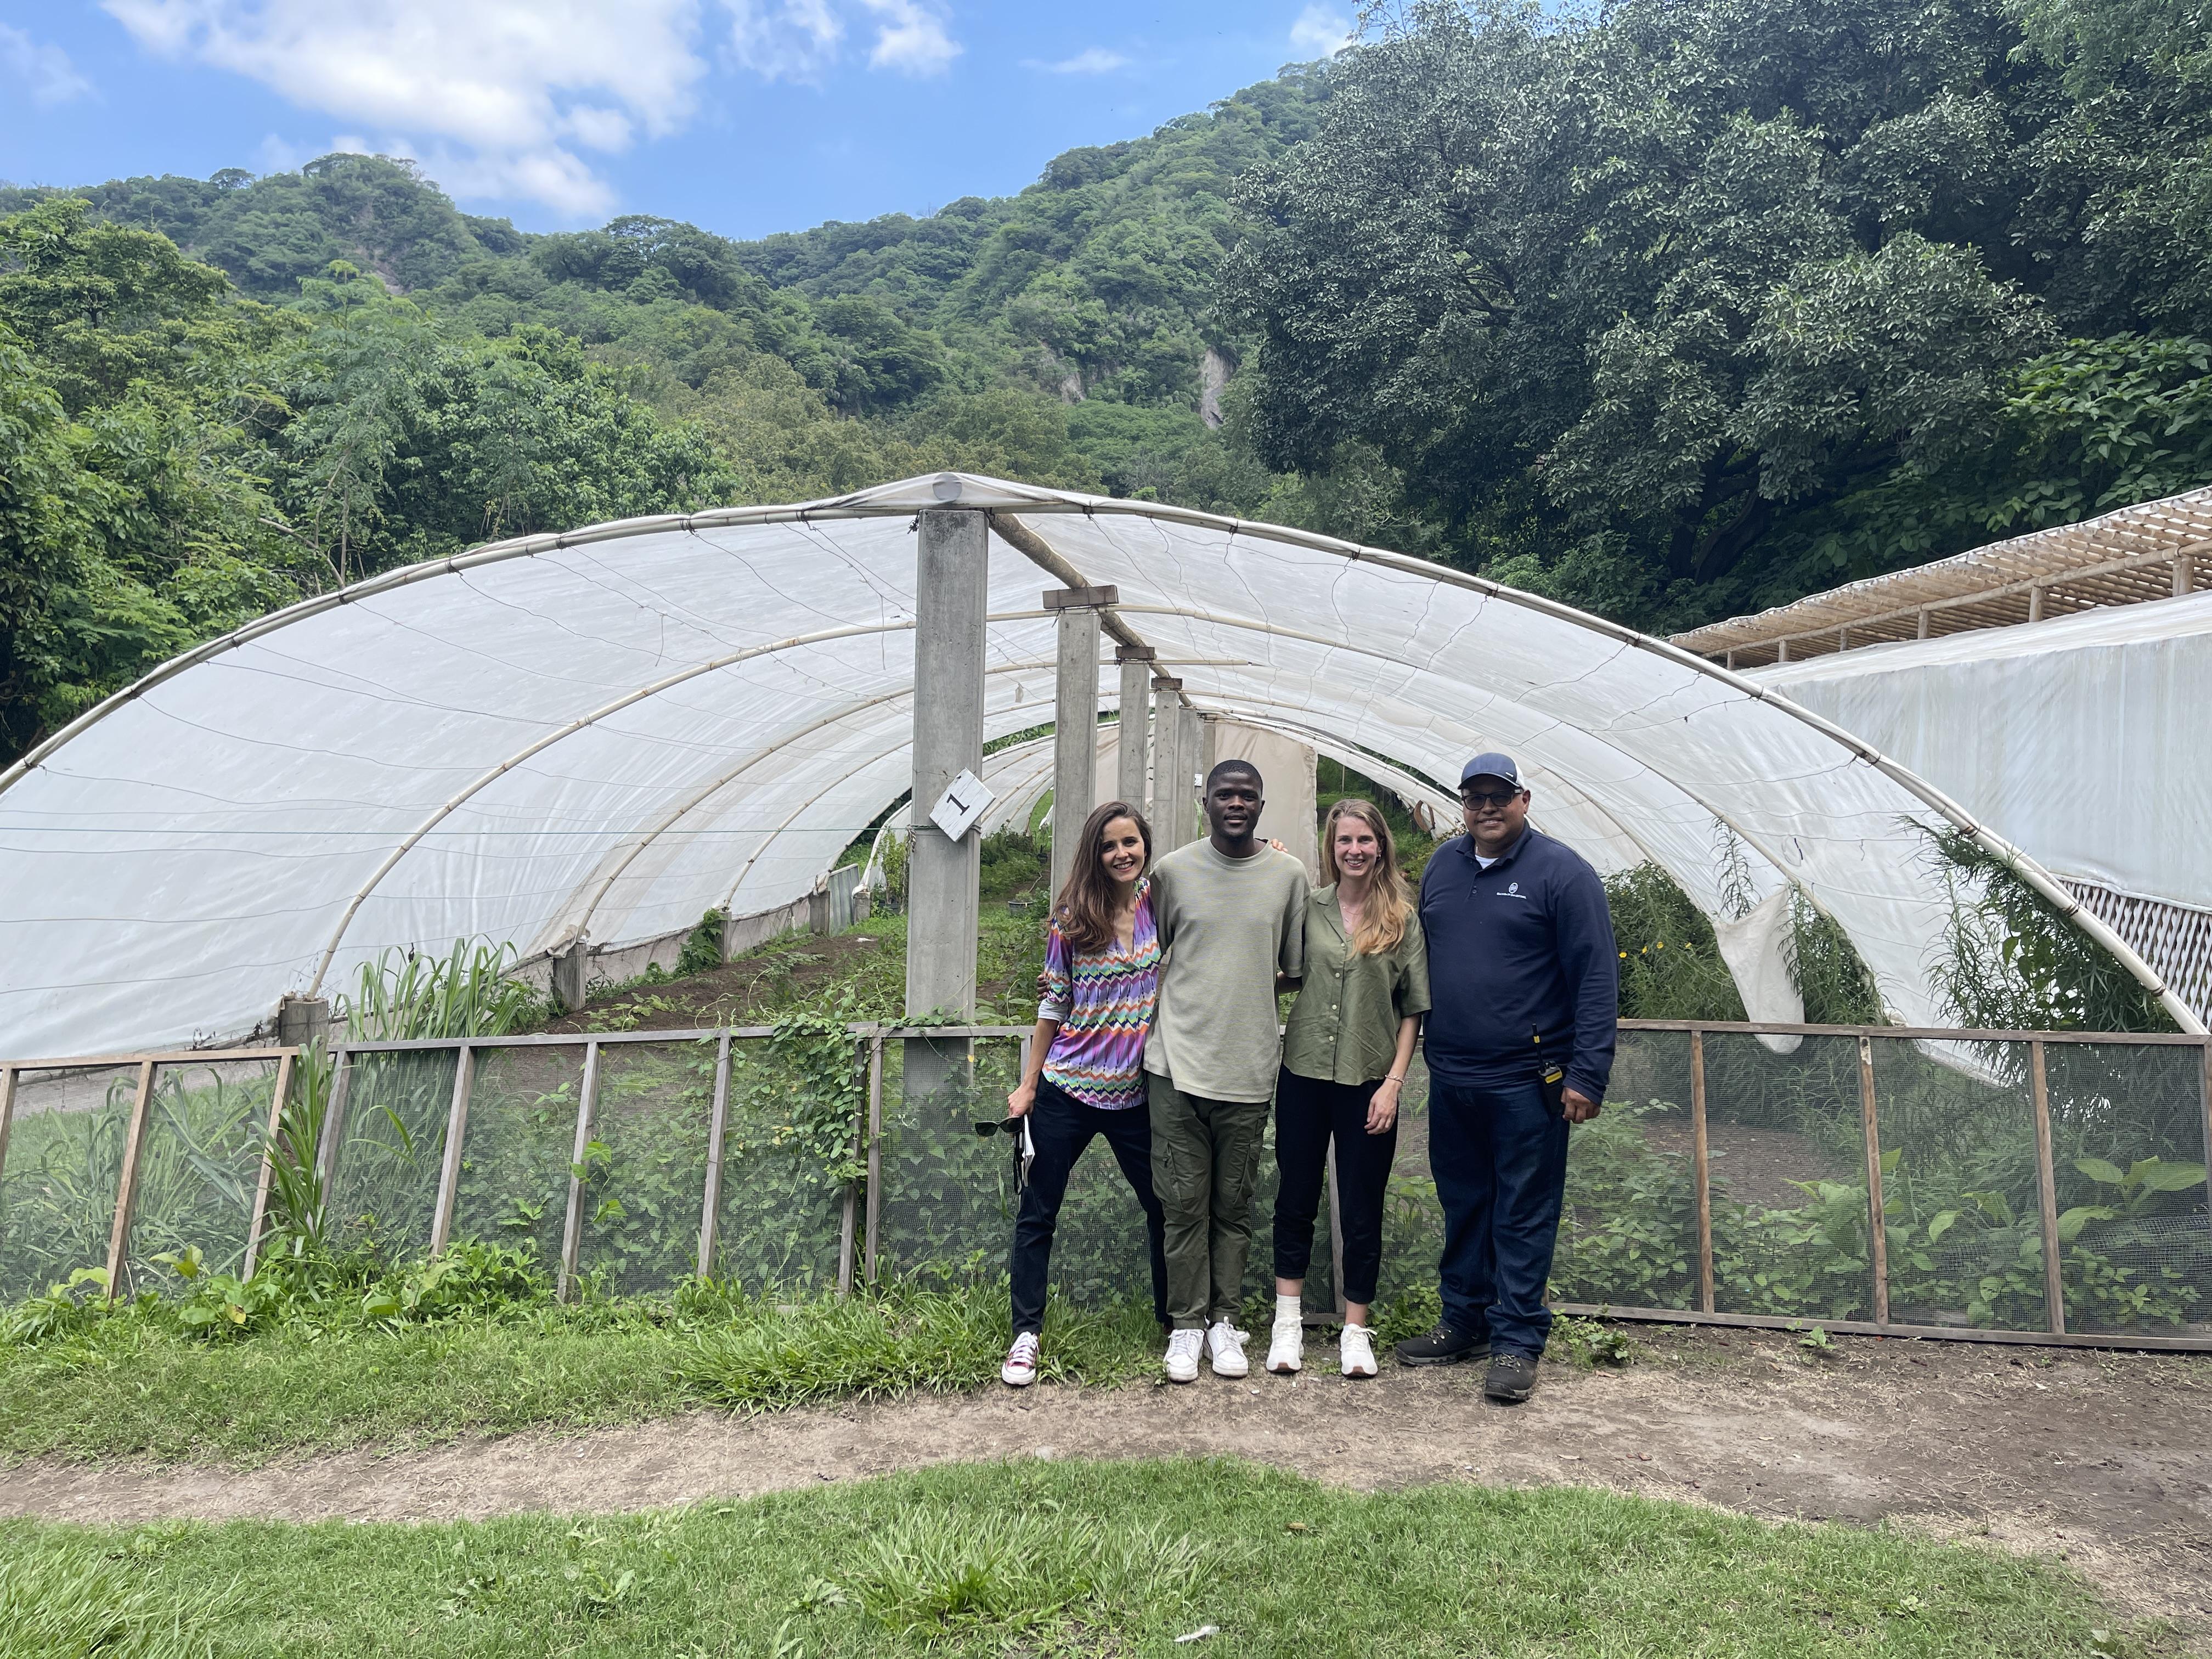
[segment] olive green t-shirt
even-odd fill
[[[1418,915],[1409,916],[1401,942],[1390,952],[1366,956],[1352,953],[1334,884],[1312,891],[1304,909],[1305,963],[1303,981],[1285,1027],[1283,1066],[1296,1075],[1350,1085],[1376,1081],[1389,1074],[1395,1059],[1399,1029],[1404,1017],[1423,1015],[1431,1010],[1425,945]]]
[[[1156,1016],[1145,1048],[1144,1070],[1167,1078],[1183,1093],[1229,1102],[1261,1102],[1273,1096],[1280,1052],[1275,984],[1278,973],[1293,977],[1301,973],[1307,876],[1297,859],[1263,846],[1252,857],[1232,860],[1203,840],[1170,852],[1155,866],[1151,893],[1164,960]]]

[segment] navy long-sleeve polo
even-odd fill
[[[1619,996],[1616,948],[1603,884],[1589,862],[1564,844],[1530,828],[1486,871],[1478,864],[1470,836],[1456,836],[1435,850],[1420,884],[1419,917],[1426,937],[1432,1006],[1425,1026],[1425,1053],[1431,1075],[1454,1084],[1486,1088],[1534,1079],[1538,1060],[1565,1058],[1566,1085],[1597,1102],[1603,1099],[1614,1055]]]

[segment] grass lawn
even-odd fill
[[[1698,1509],[1571,1489],[1509,1492],[1468,1484],[1364,1497],[1224,1462],[971,1465],[676,1511],[584,1520],[538,1516],[446,1525],[165,1524],[124,1529],[0,1522],[0,1655],[759,1655],[780,1659],[903,1650],[980,1655],[1322,1654],[1679,1656],[2056,1656],[2141,1650],[2100,1632],[2110,1623],[2088,1587],[2061,1569],[1976,1549],[1837,1525],[1771,1525]],[[1208,1626],[1218,1635],[1182,1647],[1173,1638]]]
[[[891,1291],[877,1298],[786,1304],[748,1299],[698,1306],[664,1301],[532,1310],[422,1325],[294,1323],[226,1340],[182,1335],[128,1311],[34,1343],[0,1344],[0,1461],[33,1455],[187,1457],[252,1464],[296,1449],[422,1443],[470,1433],[632,1422],[700,1405],[750,1411],[909,1392],[967,1389],[994,1382],[1008,1337],[1005,1290],[990,1286],[951,1291]],[[1148,1311],[1084,1313],[1055,1303],[1048,1314],[1047,1376],[1101,1383],[1152,1371],[1158,1340]]]

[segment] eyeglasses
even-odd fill
[[[1502,808],[1518,798],[1521,792],[1517,790],[1495,791],[1481,791],[1462,790],[1460,798],[1464,805],[1471,808],[1486,805]]]

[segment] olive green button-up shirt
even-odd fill
[[[1286,1024],[1283,1065],[1295,1075],[1351,1085],[1376,1080],[1391,1073],[1401,1020],[1428,1012],[1431,1004],[1425,942],[1418,916],[1408,917],[1405,935],[1395,951],[1383,955],[1353,954],[1334,884],[1310,892],[1304,912],[1304,969],[1301,986]]]

